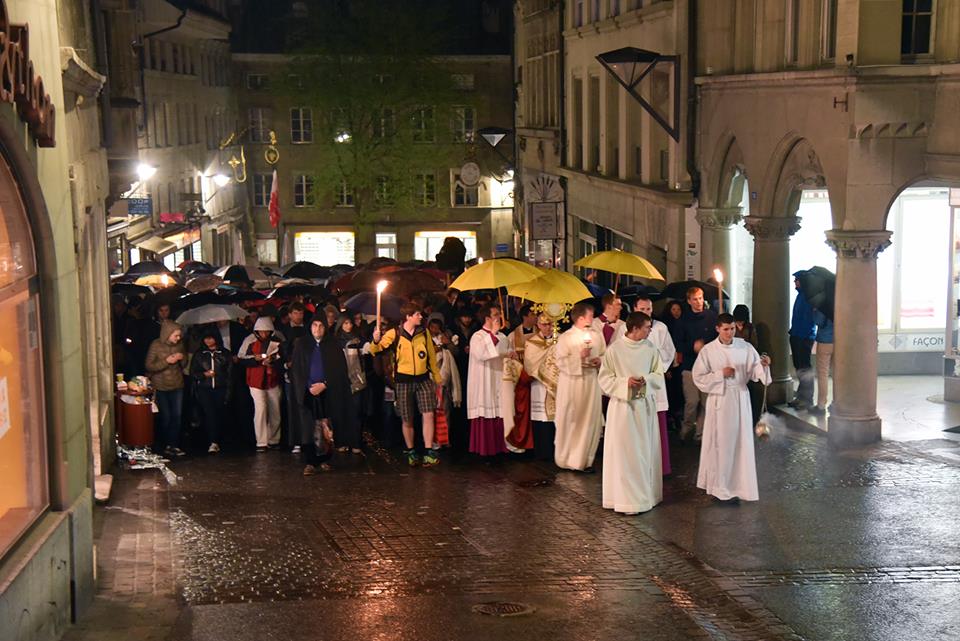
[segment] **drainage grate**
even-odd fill
[[[515,602],[487,602],[472,606],[473,612],[480,614],[503,617],[517,616],[535,613],[535,608],[531,605]]]

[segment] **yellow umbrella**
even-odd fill
[[[510,295],[526,299],[536,303],[546,304],[550,303],[573,304],[593,296],[580,280],[570,273],[555,269],[549,269],[540,277],[528,282],[510,286],[506,289]]]
[[[617,274],[614,290],[616,291],[620,274],[625,274],[650,279],[665,280],[662,274],[647,260],[634,254],[616,249],[597,252],[583,258],[576,262],[575,266],[611,272]]]
[[[508,258],[502,258],[485,261],[467,269],[451,284],[450,288],[462,291],[499,288],[530,281],[541,276],[543,272],[539,268],[517,260]]]
[[[136,285],[155,287],[169,287],[177,284],[175,278],[168,274],[150,274],[148,275],[142,276],[135,281]]]

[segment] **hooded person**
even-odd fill
[[[161,323],[159,337],[151,342],[146,355],[145,366],[155,392],[155,398],[158,409],[158,427],[155,439],[155,450],[169,456],[181,456],[185,454],[179,447],[183,398],[185,353],[181,326],[172,321],[166,320]]]
[[[282,367],[280,355],[281,342],[274,334],[275,329],[272,320],[267,317],[259,317],[254,325],[253,334],[247,337],[241,345],[238,355],[241,363],[246,369],[246,382],[254,403],[254,427],[257,451],[262,452],[279,445],[281,421],[281,399]]]
[[[221,343],[219,330],[209,329],[202,335],[200,348],[191,357],[189,373],[196,382],[196,396],[205,430],[208,437],[208,453],[214,454],[220,452],[220,443],[225,431],[226,405],[231,385],[232,355]]]

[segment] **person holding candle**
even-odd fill
[[[438,451],[434,448],[434,414],[437,402],[436,386],[441,384],[442,380],[433,341],[422,324],[423,315],[420,307],[412,303],[406,303],[401,308],[404,320],[400,327],[389,330],[382,336],[379,326],[374,331],[370,351],[372,355],[390,348],[396,342],[395,378],[396,407],[401,418],[403,435],[406,446],[405,455],[410,466],[431,466],[439,463]],[[421,460],[415,448],[414,411],[419,411],[422,417],[423,439],[427,451]]]
[[[598,369],[606,347],[603,336],[591,327],[593,320],[593,309],[591,304],[580,302],[571,309],[570,316],[573,326],[561,335],[556,345],[556,358],[560,373],[557,387],[555,424],[556,428],[555,451],[555,462],[560,468],[591,472],[603,425],[601,393],[597,380]]]
[[[221,345],[219,333],[216,329],[209,329],[203,334],[201,346],[191,358],[189,372],[196,382],[196,395],[208,441],[208,453],[213,454],[220,452],[220,444],[225,426],[227,396],[231,386],[232,354]]]

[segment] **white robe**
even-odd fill
[[[602,503],[604,508],[627,513],[648,511],[662,500],[662,467],[659,422],[657,416],[656,394],[664,385],[661,357],[657,349],[649,340],[634,341],[625,336],[609,347],[603,358],[599,374],[599,386],[610,398],[607,410],[603,460]],[[629,377],[646,379],[646,387],[634,391],[627,386]]]
[[[591,357],[601,357],[605,351],[605,344],[602,335],[591,328],[581,329],[572,327],[561,335],[555,348],[556,361],[560,372],[556,396],[556,415],[555,462],[560,468],[582,470],[593,464],[603,425],[602,407],[600,390],[597,380],[597,368],[583,367],[580,352],[586,345],[586,340],[589,336]]]
[[[734,338],[730,345],[722,344],[718,338],[710,342],[701,349],[692,369],[693,381],[700,390],[708,395],[707,399],[697,486],[721,500],[736,498],[753,502],[759,499],[754,451],[754,431],[750,398],[747,382],[754,379],[768,385],[771,381],[769,368],[762,365],[759,354],[751,344],[740,338]],[[735,368],[735,376],[724,379],[723,367]]]
[[[498,343],[495,347],[489,333],[481,329],[474,333],[470,341],[467,383],[467,419],[480,418],[501,418],[500,396],[501,384],[503,376],[503,359],[512,349],[504,334],[497,332]]]
[[[661,362],[662,372],[665,373],[670,369],[676,354],[676,349],[667,327],[664,323],[653,319],[651,332],[648,339],[658,350]],[[668,397],[665,384],[656,390],[656,408],[658,412],[663,411],[667,411],[669,407]]]

